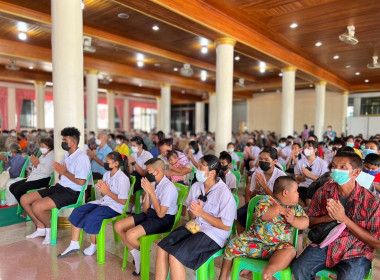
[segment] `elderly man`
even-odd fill
[[[87,155],[90,157],[91,161],[91,169],[93,177],[94,180],[98,180],[103,178],[103,176],[106,171],[104,167],[105,160],[107,155],[112,152],[112,149],[108,146],[107,142],[108,136],[106,133],[100,133],[95,141],[98,146],[95,151],[94,151],[90,149],[87,150]]]
[[[315,193],[308,211],[310,222],[311,232],[314,231],[314,241],[320,243],[323,236],[317,233],[317,228],[322,229],[326,224],[335,221],[339,223],[344,223],[346,227],[340,235],[324,248],[315,243],[309,245],[301,255],[293,262],[292,271],[296,280],[303,280],[314,279],[317,273],[327,267],[337,269],[337,279],[364,279],[371,267],[371,262],[374,258],[376,248],[380,248],[380,200],[373,194],[361,186],[355,181],[362,169],[362,161],[356,153],[350,152],[339,152],[333,159],[331,177],[333,181],[327,183]]]

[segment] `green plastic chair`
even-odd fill
[[[239,171],[231,171],[235,176],[237,181],[236,184],[236,189],[234,190],[234,194],[236,194],[237,196],[240,185],[241,179],[241,175]]]
[[[127,217],[127,211],[130,199],[133,194],[133,190],[136,180],[135,176],[130,176],[131,180],[130,188],[127,200],[122,214],[117,216],[113,218],[105,219],[103,220],[101,228],[98,235],[96,236],[97,248],[97,260],[98,264],[104,264],[105,262],[105,252],[106,232],[106,227],[108,223],[112,222],[113,231],[114,235],[114,239],[116,242],[120,242],[121,240],[117,233],[115,231],[114,226],[116,222]],[[81,233],[83,230],[82,228]]]
[[[38,150],[37,155],[36,153],[36,158],[39,158],[41,155],[41,150]]]
[[[335,280],[337,275],[336,270],[332,269],[325,269],[320,271],[316,274],[316,276],[320,276],[320,280],[328,280],[333,279],[331,276],[335,276],[334,278]],[[371,268],[369,272],[365,278],[363,279],[366,280],[372,280],[373,272],[373,261],[371,264]]]
[[[135,214],[140,214],[141,212],[141,197],[144,191],[143,189],[138,191],[135,194]]]
[[[281,164],[281,165],[283,168],[283,172],[287,171],[286,170],[286,164]]]
[[[175,216],[175,221],[171,230],[167,232],[163,233],[148,235],[140,237],[139,239],[141,255],[141,280],[149,280],[150,266],[150,248],[153,242],[164,238],[170,234],[170,232],[174,230],[177,226],[181,217],[183,203],[187,195],[188,191],[188,187],[178,183],[174,183],[178,191],[178,197],[177,201],[178,211]],[[126,266],[127,262],[128,252],[129,251],[127,246],[125,246],[124,251],[123,265],[121,269],[124,270]]]
[[[85,183],[82,187],[82,189],[79,195],[76,203],[71,205],[66,206],[59,209],[54,207],[51,211],[51,245],[56,245],[57,237],[58,217],[59,210],[60,211],[66,209],[72,208],[76,208],[82,205],[83,205],[83,197],[89,181],[92,175],[92,174],[91,170],[90,172]]]
[[[191,188],[193,179],[194,179],[196,172],[197,168],[193,166],[191,168],[191,172],[189,177],[189,181],[188,186],[189,184],[189,189]]]
[[[245,269],[253,272],[253,280],[262,280],[262,271],[267,264],[268,264],[268,260],[257,259],[240,257],[234,259],[233,264],[232,275],[231,279],[234,280],[240,279],[239,278],[240,271]],[[259,200],[264,196],[259,195],[252,198],[249,203],[247,212],[247,216],[246,231],[250,228],[253,221],[253,215],[257,204]],[[276,273],[274,277],[280,280],[292,280],[292,274],[290,266]],[[297,249],[298,229],[293,229],[293,246]]]

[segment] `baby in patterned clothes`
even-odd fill
[[[261,259],[269,259],[269,264],[262,270],[262,279],[267,280],[271,280],[273,275],[277,272],[287,267],[296,255],[296,251],[291,242],[293,227],[301,230],[308,228],[309,222],[308,218],[302,207],[297,204],[299,196],[297,189],[298,187],[295,180],[286,176],[281,176],[276,179],[274,184],[272,196],[268,195],[261,196],[255,207],[252,224],[249,229],[230,241],[226,247],[220,278],[222,280],[228,279],[234,258],[239,257],[245,257]]]

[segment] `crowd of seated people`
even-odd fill
[[[179,226],[158,244],[156,263],[156,279],[166,279],[169,271],[173,279],[186,279],[185,267],[196,270],[217,251],[224,250],[220,279],[227,279],[231,273],[234,259],[242,257],[270,260],[262,271],[263,279],[270,279],[278,271],[290,266],[296,280],[314,279],[318,272],[327,268],[335,268],[338,279],[363,279],[370,270],[376,249],[380,247],[380,133],[364,140],[363,135],[339,137],[329,125],[320,143],[312,128],[305,125],[303,133],[278,137],[272,132],[257,131],[232,134],[231,141],[220,154],[215,155],[214,133],[186,133],[166,135],[160,131],[150,133],[132,130],[128,132],[90,132],[85,140],[85,152],[78,147],[82,137],[77,128],[66,128],[61,131],[62,143],[58,148],[67,151],[62,162],[54,162],[54,147],[51,133],[41,129],[30,132],[3,131],[0,142],[4,152],[0,157],[4,171],[9,168],[10,178],[6,188],[9,205],[19,203],[36,226],[36,230],[25,238],[44,237],[43,244],[50,244],[50,209],[75,204],[89,174],[98,182],[92,185],[102,196],[75,209],[69,218],[73,230],[70,245],[58,257],[63,258],[80,251],[79,238],[81,228],[90,235],[91,245],[83,251],[85,255],[92,255],[97,251],[96,238],[103,220],[123,214],[131,185],[130,175],[135,177],[134,193],[143,190],[141,214],[134,214],[132,198],[128,208],[129,217],[119,220],[115,225],[115,230],[133,257],[136,276],[141,272],[140,236],[171,231],[178,208],[178,192],[173,183],[180,183],[189,189],[183,205],[188,212],[182,224],[191,219],[193,226]],[[291,238],[293,229],[299,229],[309,241],[303,244],[303,252],[298,255]],[[24,178],[19,178],[26,159],[23,155],[29,156],[30,173]],[[256,196],[260,196],[252,213],[247,213],[249,202]],[[56,185],[48,186],[53,172],[59,175]],[[233,193],[239,193],[241,206],[238,210]],[[239,185],[234,171],[239,172],[244,179]],[[332,237],[327,234],[337,229],[341,230],[338,235]],[[247,228],[247,216],[253,216],[252,225]],[[237,235],[230,234],[234,222],[237,229]],[[193,168],[197,169],[194,178],[189,178]],[[39,191],[27,193],[35,188]]]

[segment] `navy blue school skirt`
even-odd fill
[[[175,219],[175,215],[171,215],[167,214],[162,218],[158,217],[158,216],[155,210],[151,208],[149,208],[146,214],[144,212],[133,216],[134,220],[135,226],[140,225],[143,227],[147,235],[167,232],[170,231],[174,223]]]

